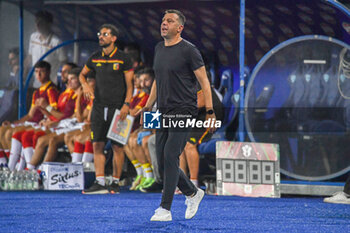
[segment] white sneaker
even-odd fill
[[[350,204],[350,195],[347,194],[341,191],[342,192],[338,192],[334,194],[333,195],[333,196],[325,198],[324,197],[324,202],[330,203],[345,204]]]
[[[172,221],[172,216],[170,211],[165,209],[161,207],[160,207],[155,210],[155,214],[151,217],[150,221]]]
[[[197,191],[196,195],[192,197],[186,196],[186,200],[185,204],[187,205],[185,216],[186,219],[190,219],[194,217],[198,210],[199,205],[202,200],[204,196],[204,191],[201,189],[197,189]]]

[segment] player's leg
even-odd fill
[[[104,154],[104,150],[106,138],[107,133],[109,125],[106,121],[106,116],[105,109],[107,109],[102,106],[97,105],[99,104],[94,104],[91,115],[91,139],[93,143],[94,158],[94,162],[96,179],[93,185],[87,189],[83,190],[83,194],[105,194],[109,192],[106,186],[105,181],[105,166],[106,158]]]
[[[110,192],[114,194],[120,192],[119,183],[120,178],[121,176],[124,163],[125,156],[124,153],[123,146],[119,144],[115,143],[112,142],[113,158],[113,178],[112,182],[110,186]]]
[[[53,136],[53,133],[42,135],[43,133],[43,131],[39,132],[36,132],[33,137],[33,141],[34,153],[29,163],[30,164],[27,164],[28,169],[35,169],[41,162],[42,161],[45,154],[46,147],[48,146],[50,138]]]
[[[185,154],[184,155],[187,162],[188,167],[190,175],[190,179],[193,184],[197,187],[198,187],[198,180],[199,162],[199,154],[197,148],[197,146],[198,145],[187,142],[187,143],[184,150]]]
[[[61,135],[53,134],[49,141],[47,152],[44,158],[44,162],[51,162],[55,161],[55,160],[57,156],[57,151],[58,147],[64,144],[64,138],[65,134],[59,134]]]

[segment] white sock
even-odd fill
[[[83,154],[82,161],[83,162],[93,162],[94,155],[93,154],[93,153],[84,152]]]
[[[35,166],[29,163],[27,163],[27,168],[30,170],[34,170],[35,168]]]
[[[26,165],[26,163],[23,153],[24,153],[23,150],[23,148],[21,152],[20,160],[17,165],[16,168],[17,171],[25,170],[24,169]]]
[[[112,182],[118,184],[120,179],[113,176],[112,178]]]
[[[97,175],[96,180],[98,183],[99,184],[103,186],[105,186],[105,180],[104,176],[98,176]]]
[[[196,187],[200,187],[198,185],[198,180],[194,179],[191,179],[191,181]]]
[[[143,169],[141,163],[138,163],[140,162],[136,159],[131,161],[136,171],[138,176],[141,175],[143,175]]]
[[[0,158],[0,165],[6,165],[7,163],[7,159],[5,157],[1,157],[3,158]]]
[[[72,163],[75,163],[83,161],[82,160],[83,154],[81,153],[73,152],[71,156],[72,156]]]
[[[26,163],[29,163],[30,162],[32,157],[34,153],[34,151],[33,147],[26,147],[28,148],[23,148],[23,152]]]
[[[8,166],[11,171],[13,171],[14,170],[17,163],[19,159],[21,154],[22,144],[21,142],[14,138],[12,138],[11,141],[11,148],[9,160]]]

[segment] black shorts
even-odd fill
[[[214,133],[209,132],[209,129],[203,128],[197,128],[195,129],[194,129],[189,133],[188,142],[195,145],[198,145],[202,143],[210,140],[213,134]]]
[[[195,145],[198,145],[202,143],[210,140],[213,134],[209,132],[209,129],[202,127],[200,128],[193,128],[191,132],[189,133],[188,142]],[[196,118],[198,120],[202,120],[203,122],[206,118],[206,113],[205,111],[199,113]]]
[[[91,138],[92,142],[107,142],[107,134],[114,115],[116,109],[121,109],[122,104],[118,107],[108,107],[97,104],[94,103],[92,110],[91,117]],[[111,139],[111,143],[116,145],[123,146],[123,145],[119,143],[112,140]]]

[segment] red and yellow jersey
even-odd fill
[[[138,91],[136,95],[133,96],[130,102],[130,109],[135,109],[135,108],[139,109],[143,108],[146,104],[149,97],[149,96],[150,95],[143,91]]]
[[[133,96],[130,102],[130,109],[139,109],[143,108],[146,104],[149,97],[149,94],[141,90],[142,91],[138,91],[136,95]],[[132,132],[138,128],[140,127],[139,115],[134,121],[132,128]]]
[[[56,109],[57,107],[57,103],[59,92],[56,86],[50,81],[40,87],[39,89],[35,90],[32,96],[32,108],[35,104],[36,100],[40,98],[44,98],[49,104],[51,106]],[[37,110],[34,114],[33,118],[31,119],[29,120],[33,122],[38,122],[43,119],[43,115],[40,110]]]
[[[93,105],[93,100],[90,100],[86,108],[89,110],[91,110]]]
[[[91,105],[89,109],[88,106],[90,105],[90,102],[92,106],[92,101],[94,100],[90,100],[90,101],[83,96],[82,97],[80,103],[80,107],[82,112],[86,109],[84,108],[88,108],[90,111],[91,109]],[[75,101],[75,106],[74,113],[77,112],[78,105],[77,104],[77,96],[78,95],[74,94],[73,98]]]
[[[75,103],[75,99],[73,98],[75,94],[73,89],[69,88],[68,87],[65,91],[60,94],[58,99],[57,110],[64,114],[64,116],[59,119],[55,118],[54,116],[50,116],[50,120],[55,121],[61,120],[69,117],[74,113]]]

